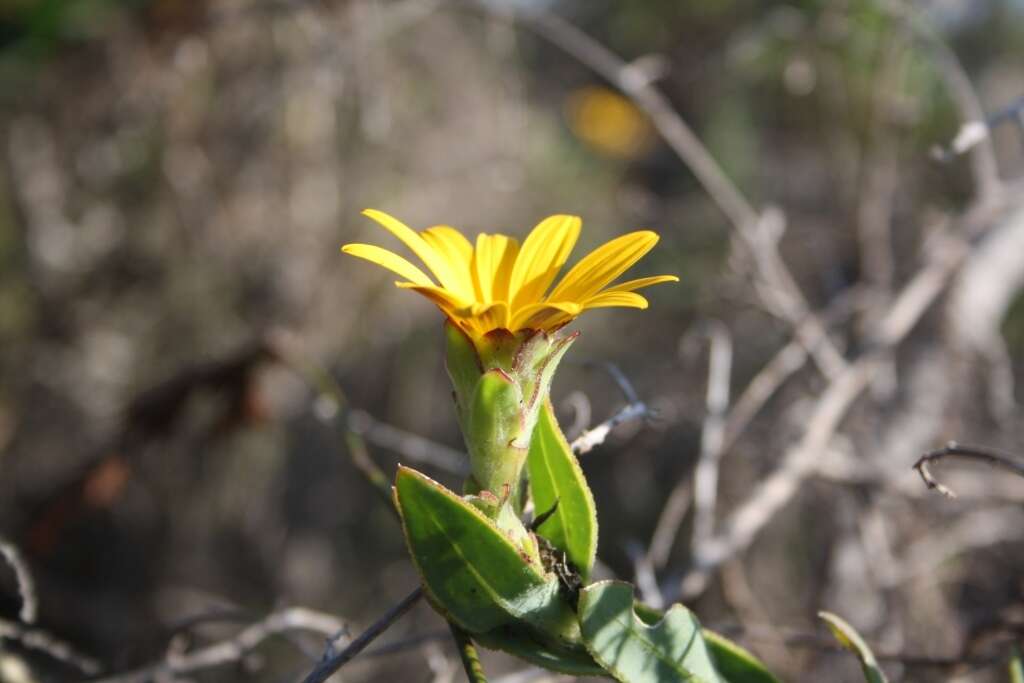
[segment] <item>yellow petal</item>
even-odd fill
[[[388,269],[418,285],[430,286],[434,284],[425,273],[406,259],[388,250],[373,245],[354,243],[342,246],[342,252],[371,261]]]
[[[593,296],[635,263],[655,245],[659,239],[657,234],[651,231],[637,231],[616,238],[606,243],[589,254],[573,267],[549,295],[549,299],[567,301],[582,301]]]
[[[477,238],[472,267],[472,273],[478,297],[483,303],[497,300],[508,301],[509,282],[519,249],[518,242],[513,238],[503,235],[495,235],[479,234]]]
[[[366,209],[362,213],[377,222],[400,240],[418,256],[444,287],[458,290],[458,278],[453,273],[446,258],[440,254],[419,234],[400,221],[383,212],[371,209]]]
[[[434,226],[420,233],[422,237],[447,263],[456,281],[452,287],[460,296],[472,299],[475,295],[470,266],[473,254],[473,247],[461,233],[449,226]]]
[[[454,317],[467,317],[472,302],[462,299],[447,289],[431,285],[421,285],[411,282],[395,282],[397,287],[414,291],[428,298],[450,315]]]
[[[545,219],[534,228],[523,244],[512,271],[509,288],[509,298],[514,310],[526,305],[539,302],[565,262],[577,240],[582,222],[577,216],[556,215]]]
[[[529,305],[515,311],[510,329],[517,330],[526,328],[550,330],[547,320],[554,318],[563,319],[567,322],[577,316],[583,309],[581,305],[571,302],[548,302]]]
[[[593,308],[612,307],[627,307],[645,309],[648,307],[648,301],[642,296],[633,292],[613,291],[604,291],[586,300],[583,305],[584,310]]]
[[[636,279],[617,284],[602,291],[605,292],[629,292],[657,284],[668,282],[679,282],[679,277],[672,275],[661,275]]]
[[[509,312],[507,303],[502,301],[484,304],[484,303],[474,304],[471,309],[471,315],[475,326],[482,334],[495,329],[509,329]]]

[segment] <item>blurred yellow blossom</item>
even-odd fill
[[[651,126],[645,115],[628,99],[605,87],[589,86],[576,90],[567,97],[565,110],[570,128],[576,136],[602,153],[612,156],[629,159],[640,155],[647,150],[653,138]]]

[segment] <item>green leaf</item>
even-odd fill
[[[866,643],[850,624],[835,614],[824,612],[819,612],[819,617],[825,621],[837,641],[845,648],[856,654],[861,662],[865,678],[870,683],[888,683],[885,675],[879,666],[874,655]]]
[[[536,514],[543,514],[557,504],[555,511],[536,531],[565,553],[586,580],[595,560],[598,530],[594,500],[578,462],[558,425],[550,401],[546,401],[541,409],[531,442],[527,463],[531,493]]]
[[[778,679],[758,660],[746,649],[721,635],[707,629],[703,629],[702,633],[718,672],[727,683],[780,683]]]
[[[1015,647],[1009,664],[1010,683],[1024,683],[1024,659],[1023,659],[1020,651]]]
[[[579,610],[584,642],[596,661],[622,683],[727,683],[716,671],[697,620],[691,612],[681,605],[672,605],[660,622],[648,626],[634,611],[633,587],[626,582],[604,581],[590,585],[580,592]]]
[[[481,512],[468,502],[422,474],[406,467],[400,467],[396,478],[395,495],[409,549],[432,603],[447,617],[472,634],[487,631],[518,618],[548,634],[570,641],[579,638],[578,626],[574,614],[560,593],[557,579],[548,577],[538,563],[529,561],[529,554],[519,548]]]
[[[747,650],[734,642],[715,632],[704,628],[702,634],[720,677],[727,683],[780,683],[778,679],[758,660]],[[639,618],[647,625],[654,625],[664,618],[664,613],[641,602],[634,601],[634,610]]]
[[[517,657],[537,666],[561,673],[577,676],[608,677],[608,673],[598,664],[584,648],[561,645],[539,637],[530,630],[515,624],[507,624],[487,632],[475,635],[474,639],[482,646],[494,650],[499,650]]]

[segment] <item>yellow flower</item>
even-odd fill
[[[666,275],[642,278],[608,286],[656,245],[659,236],[652,231],[636,231],[611,240],[584,257],[548,292],[578,239],[582,220],[576,216],[556,215],[542,220],[520,245],[514,238],[498,234],[478,234],[475,247],[459,232],[450,226],[435,226],[418,233],[385,212],[369,209],[362,213],[376,221],[411,249],[435,276],[437,283],[418,267],[392,251],[368,244],[346,244],[341,251],[374,262],[406,278],[395,285],[418,292],[436,304],[450,319],[475,338],[499,328],[514,332],[525,329],[552,331],[568,323],[586,309],[605,307],[647,308],[648,301],[634,291],[660,282],[678,282],[678,276]]]

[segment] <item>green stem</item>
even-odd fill
[[[468,633],[452,622],[448,622],[466,673],[469,683],[487,683],[487,678],[480,660],[478,652]]]

